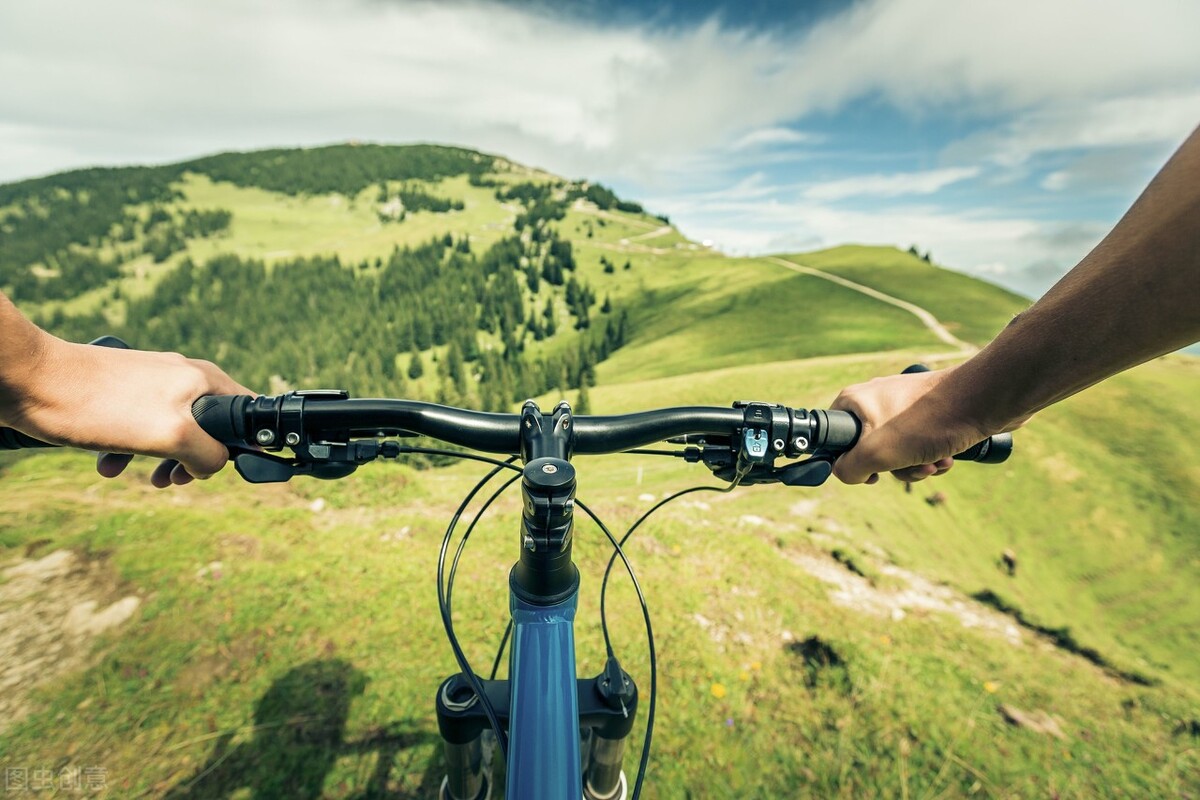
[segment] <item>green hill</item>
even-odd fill
[[[662,683],[648,797],[1184,797],[1200,793],[1200,660],[1200,460],[1197,359],[1161,358],[1046,412],[1018,434],[1018,452],[1002,467],[961,465],[935,485],[750,489],[686,497],[639,531],[630,550],[653,612]],[[136,344],[212,358],[263,391],[317,384],[505,409],[527,396],[576,400],[583,385],[594,413],[752,398],[823,408],[844,384],[898,371],[913,361],[950,362],[991,338],[1026,302],[1000,289],[893,249],[855,246],[768,258],[730,258],[690,242],[673,226],[603,188],[456,148],[350,146],[221,155],[163,167],[78,171],[0,187],[0,285],[44,325],[79,340],[114,331]],[[109,797],[434,797],[441,775],[431,692],[454,664],[437,618],[432,573],[445,521],[480,469],[373,465],[340,482],[249,487],[228,472],[202,485],[160,494],[138,479],[101,481],[82,453],[54,452],[0,459],[0,565],[0,597],[0,766],[103,768]],[[477,669],[491,660],[503,629],[516,497],[506,495],[479,527],[462,565],[455,624]],[[668,492],[713,479],[678,460],[626,455],[579,459],[582,498],[615,525],[626,524]],[[598,670],[604,657],[596,607],[606,540],[582,524],[577,547],[583,580],[578,627],[581,671]],[[626,667],[646,687],[641,621],[626,581],[613,585],[614,641]],[[59,633],[57,620],[117,608],[122,598],[139,598],[126,620],[99,633]],[[1018,556],[1012,576],[998,562],[1006,548]]]

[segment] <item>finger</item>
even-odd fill
[[[873,485],[879,482],[879,476],[877,473],[873,473],[866,479],[865,484],[868,485]]]
[[[177,464],[171,471],[169,477],[172,484],[181,486],[189,483],[196,479],[184,468],[183,464]]]
[[[941,475],[946,473],[953,467],[955,462],[953,458],[943,458],[934,463],[936,470],[935,475]]]
[[[151,484],[157,488],[165,488],[172,485],[170,475],[179,462],[173,459],[165,459],[159,463],[152,473],[150,479]]]
[[[838,457],[834,463],[833,474],[842,482],[848,484],[859,484],[871,482],[870,477],[895,464],[879,458],[876,454],[878,449],[873,441],[863,442],[861,439],[859,444],[854,448]]]
[[[923,464],[892,471],[893,476],[902,481],[911,483],[920,481],[937,474],[937,467],[932,464]]]
[[[225,445],[201,432],[193,437],[187,452],[180,460],[184,470],[192,477],[203,480],[207,479],[223,468],[229,459],[229,451]]]
[[[96,470],[102,476],[108,478],[113,478],[119,476],[125,469],[131,461],[134,456],[127,454],[105,453],[100,453],[97,457]]]

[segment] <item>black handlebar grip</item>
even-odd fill
[[[861,432],[861,423],[857,416],[848,411],[833,409],[829,410],[816,410],[812,412],[817,419],[817,441],[813,443],[817,449],[840,453],[852,448],[857,441]]]
[[[198,425],[210,436],[228,446],[246,446],[245,435],[245,414],[246,406],[253,398],[241,395],[215,395],[198,398],[192,405],[192,414]]]
[[[58,446],[34,438],[11,428],[0,428],[0,449],[11,450],[34,448],[49,448]]]
[[[955,460],[992,464],[1005,462],[1013,450],[1013,438],[1011,433],[1002,433],[994,435],[983,441],[977,443],[966,450],[954,456]],[[929,367],[920,363],[911,365],[903,370],[901,374],[910,374],[930,371]]]
[[[965,451],[954,456],[954,460],[971,461],[978,463],[995,464],[1005,462],[1013,450],[1013,438],[1011,433],[1000,433],[992,436],[972,446]]]

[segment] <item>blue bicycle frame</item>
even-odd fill
[[[534,405],[528,403],[522,415],[522,513],[520,557],[509,576],[512,643],[508,681],[483,681],[463,673],[447,679],[439,690],[437,709],[446,755],[448,773],[442,800],[485,800],[490,793],[480,739],[491,720],[508,734],[506,796],[523,800],[558,800],[585,797],[589,800],[617,800],[624,796],[625,781],[621,767],[625,739],[631,730],[637,701],[635,684],[611,656],[600,677],[577,680],[574,629],[580,575],[572,560],[576,477],[569,460],[572,438],[570,411],[564,404],[548,419]]]
[[[551,606],[531,604],[512,594],[511,609],[514,626],[510,666],[509,748],[507,766],[507,796],[532,800],[559,800],[581,796],[582,788],[579,712],[576,679],[574,628],[577,595],[573,592],[568,599]]]

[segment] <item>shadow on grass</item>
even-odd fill
[[[345,741],[345,730],[353,698],[363,693],[368,679],[345,660],[313,660],[287,672],[259,699],[254,712],[252,739],[232,746],[233,732],[221,735],[206,762],[193,775],[181,781],[164,796],[170,800],[215,800],[227,798],[246,788],[254,798],[288,798],[292,800],[314,800],[323,796],[325,781],[339,756],[377,754],[375,767],[365,786],[356,791],[347,786],[354,800],[405,800],[436,797],[443,775],[440,747],[424,766],[419,786],[406,792],[388,789],[393,768],[402,752],[441,741],[436,733],[402,725],[392,725],[356,741]]]
[[[1040,635],[1060,649],[1076,654],[1104,670],[1107,673],[1121,680],[1143,686],[1155,686],[1160,682],[1156,679],[1133,670],[1121,669],[1094,648],[1083,645],[1076,640],[1069,627],[1051,627],[1040,624],[1028,618],[1020,608],[988,588],[971,594],[972,598],[1009,616],[1021,626]]]

